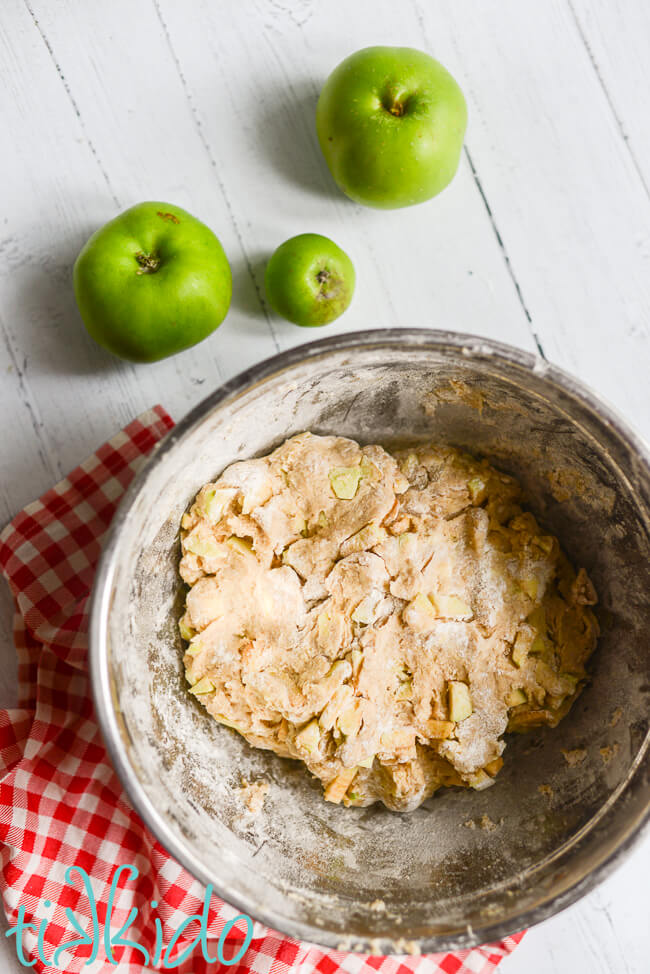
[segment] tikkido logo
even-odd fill
[[[77,915],[67,906],[64,913],[79,937],[58,945],[49,961],[44,955],[48,918],[42,918],[39,924],[25,920],[25,905],[19,906],[17,923],[6,931],[6,937],[15,936],[17,957],[22,966],[33,967],[37,959],[26,959],[23,940],[36,938],[35,951],[42,965],[65,970],[71,959],[63,954],[81,946],[90,947],[91,951],[83,966],[89,966],[97,959],[102,945],[106,960],[117,967],[119,963],[113,952],[116,947],[128,947],[141,955],[143,967],[160,966],[164,969],[173,969],[188,961],[199,944],[206,962],[232,966],[242,960],[253,938],[253,922],[247,914],[239,914],[226,923],[217,941],[217,957],[210,956],[207,930],[209,906],[213,891],[212,883],[206,886],[202,912],[184,918],[165,948],[161,920],[155,916],[155,947],[151,954],[144,946],[124,936],[134,922],[139,912],[137,907],[132,907],[124,923],[116,933],[110,931],[115,898],[123,891],[117,888],[122,873],[128,873],[127,882],[137,879],[140,871],[133,865],[121,865],[113,871],[104,923],[100,924],[96,902],[89,876],[83,868],[74,865],[66,869],[65,880],[68,886],[75,889],[75,876],[80,879],[90,907],[90,934],[83,929]],[[228,958],[224,954],[224,947],[232,929],[240,920],[246,929],[246,935],[237,952]],[[191,942],[176,957],[171,956],[190,924],[199,923],[199,931]],[[49,909],[52,903],[45,899],[44,908]],[[150,906],[155,909],[159,903],[153,899]]]

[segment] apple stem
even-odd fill
[[[325,269],[321,269],[316,275],[316,280],[320,286],[319,297],[320,298],[327,300],[331,295],[328,289],[328,283],[330,279],[330,272]]]
[[[400,117],[404,115],[406,110],[406,102],[409,100],[404,98],[404,92],[389,91],[385,95],[382,101],[382,106],[384,110],[395,117]]]
[[[154,255],[141,253],[136,254],[136,260],[139,265],[139,268],[136,273],[141,274],[152,273],[156,272],[160,265],[160,258]]]
[[[316,279],[320,286],[318,298],[324,300],[328,300],[335,296],[340,286],[340,282],[337,282],[336,277],[332,278],[332,273],[326,269],[321,269],[316,275]]]

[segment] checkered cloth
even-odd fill
[[[139,873],[136,878],[123,871],[117,884],[110,929],[117,932],[135,906],[137,914],[123,935],[148,952],[148,956],[135,946],[117,946],[112,950],[120,970],[132,974],[149,968],[164,969],[163,959],[155,957],[161,933],[166,946],[185,918],[201,912],[205,890],[169,856],[131,808],[110,763],[94,715],[87,672],[88,597],[103,538],[123,492],[154,445],[174,424],[160,406],[139,417],[42,497],[25,508],[0,534],[0,566],[12,590],[16,608],[14,636],[18,660],[18,708],[0,712],[0,795],[1,889],[6,917],[13,927],[22,911],[28,926],[22,939],[25,959],[36,960],[35,971],[111,972],[116,969],[107,957],[103,937],[111,881],[119,864],[135,864]],[[176,969],[182,974],[208,974],[230,970],[240,974],[283,974],[287,971],[362,974],[442,974],[489,974],[522,937],[521,933],[497,944],[451,954],[420,957],[380,957],[346,954],[295,941],[255,923],[253,939],[242,959],[232,967],[206,962],[198,945],[189,960]],[[208,916],[209,953],[216,955],[216,940],[237,911],[213,896]],[[90,877],[100,935],[94,944],[62,945],[93,931],[89,893],[76,866]],[[237,954],[246,932],[241,920],[231,928],[222,956],[227,960]],[[195,919],[178,941],[178,953],[191,945],[199,930]]]

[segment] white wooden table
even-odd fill
[[[537,350],[590,384],[650,436],[650,118],[648,113],[650,6],[642,0],[294,0],[2,0],[0,15],[0,418],[0,520],[2,524],[137,413],[160,400],[176,419],[223,380],[264,356],[317,336],[272,317],[263,302],[263,262],[279,242],[302,230],[329,234],[352,255],[359,285],[352,309],[328,333],[375,326],[428,325],[469,331]],[[313,119],[316,94],[328,73],[348,52],[373,43],[400,43],[428,49],[450,69],[466,92],[470,117],[464,157],[453,185],[432,203],[403,211],[377,212],[354,206],[335,190],[318,149]],[[82,328],[71,286],[71,263],[90,232],[125,207],[148,198],[184,205],[216,230],[232,262],[234,301],[225,325],[199,347],[153,367],[122,364],[96,346]],[[639,974],[650,970],[649,878],[650,846],[647,842],[617,874],[579,904],[533,931],[503,967],[504,973]],[[15,690],[8,593],[0,590],[1,630],[0,705],[11,704]],[[1,970],[21,970],[6,941],[0,940]]]

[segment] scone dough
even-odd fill
[[[184,659],[190,690],[216,720],[238,731],[252,744],[301,761],[325,784],[325,799],[363,806],[379,800],[394,810],[412,810],[443,784],[486,788],[501,767],[505,730],[523,730],[544,724],[555,726],[569,709],[586,679],[585,663],[596,645],[595,591],[583,569],[575,574],[554,537],[543,533],[532,514],[522,511],[519,484],[490,466],[452,448],[428,446],[390,454],[377,445],[361,447],[350,439],[299,433],[265,457],[234,463],[212,484],[204,485],[182,523],[181,577],[190,586],[180,629],[188,644]]]

